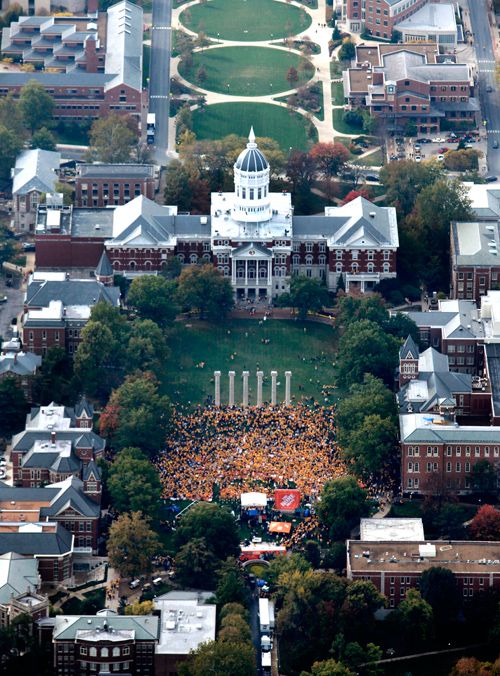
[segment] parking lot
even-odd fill
[[[444,156],[447,151],[451,151],[457,149],[460,138],[464,139],[466,148],[472,148],[483,153],[483,157],[479,159],[480,173],[483,166],[485,172],[485,162],[484,157],[486,150],[486,141],[480,136],[478,131],[473,131],[467,134],[464,133],[456,134],[452,132],[440,132],[438,136],[413,138],[411,137],[397,137],[389,139],[387,143],[387,159],[391,162],[402,160],[412,160],[418,162],[431,159],[435,159],[438,161],[444,161]]]

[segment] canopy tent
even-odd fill
[[[247,493],[241,493],[241,509],[260,508],[267,508],[267,496],[265,493],[253,492]]]
[[[269,529],[268,529],[270,533],[283,533],[287,534],[290,533],[292,524],[289,522],[276,522],[274,521],[269,524]]]

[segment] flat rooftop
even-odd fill
[[[365,542],[349,540],[347,549],[348,565],[353,572],[362,572],[381,571],[416,572],[420,573],[430,567],[437,566],[444,567],[456,573],[482,573],[486,576],[492,572],[500,573],[500,553],[498,542],[449,542],[445,541],[399,542],[388,541],[374,542]]]
[[[201,643],[215,640],[216,616],[216,605],[203,605],[204,598],[200,604],[196,595],[192,598],[186,598],[186,594],[182,592],[183,598],[179,598],[180,594],[173,596],[166,594],[154,600],[155,608],[161,611],[160,626],[160,639],[156,649],[157,654],[187,655],[191,650],[195,650]]]
[[[424,532],[422,518],[367,518],[360,521],[360,537],[361,541],[368,541],[372,542],[389,540],[390,541],[420,541],[424,540]]]

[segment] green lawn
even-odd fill
[[[180,16],[181,23],[194,32],[203,32],[210,37],[242,41],[255,41],[292,36],[307,29],[311,23],[311,18],[305,11],[294,6],[271,0],[210,0],[210,2],[195,5],[183,11]]]
[[[151,47],[148,45],[143,45],[143,87],[147,87],[148,85],[150,69],[151,51]]]
[[[343,106],[345,102],[344,91],[342,82],[335,82],[331,84],[332,92],[332,101],[334,105],[339,105]]]
[[[354,162],[354,164],[358,164],[368,166],[382,166],[383,162],[383,153],[382,149],[379,149],[365,157],[358,157]]]
[[[228,370],[236,371],[235,390],[236,401],[241,401],[242,396],[241,371],[250,370],[250,402],[255,404],[256,388],[255,372],[260,368],[265,374],[263,394],[265,400],[270,400],[270,370],[278,370],[278,399],[284,399],[284,370],[292,370],[292,393],[298,401],[303,396],[312,397],[322,402],[321,386],[333,384],[336,340],[336,331],[330,326],[308,322],[277,320],[269,320],[259,326],[259,320],[232,320],[220,325],[214,325],[194,320],[187,323],[178,323],[170,342],[172,350],[172,361],[176,366],[169,371],[175,378],[166,385],[166,390],[173,400],[180,403],[202,404],[208,395],[214,394],[213,371],[218,370],[222,371],[221,386],[222,401],[227,403],[228,391]],[[262,339],[270,339],[270,344],[263,344]]]
[[[330,72],[332,79],[334,79],[342,77],[342,67],[339,61],[331,59],[330,64]]]
[[[343,118],[345,111],[343,108],[336,108],[332,110],[333,120],[333,126],[336,131],[345,134],[362,135],[362,129],[350,125],[345,122]]]
[[[266,48],[238,46],[211,49],[201,52],[195,52],[192,56],[192,65],[188,68],[183,60],[179,65],[179,72],[183,77],[207,90],[239,96],[260,96],[288,90],[304,84],[314,75],[314,68],[308,60],[296,54],[282,50]],[[291,67],[297,69],[298,81],[290,83],[286,78],[288,71]],[[207,77],[203,80],[198,79],[198,72],[202,66]]]
[[[291,113],[285,108],[266,104],[250,102],[246,103],[227,103],[208,106],[204,111],[194,110],[193,115],[193,129],[198,139],[205,140],[219,139],[230,134],[247,137],[250,127],[254,126],[256,135],[262,137],[270,137],[277,141],[284,151],[288,151],[290,147],[304,151],[317,140],[317,134],[315,128],[313,136],[309,140],[307,131],[310,124],[305,118],[296,113]]]

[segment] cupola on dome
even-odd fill
[[[235,164],[235,168],[245,172],[261,172],[267,170],[269,167],[267,160],[261,151],[259,150],[255,141],[255,135],[252,126],[248,139],[249,141],[245,150],[241,152]]]

